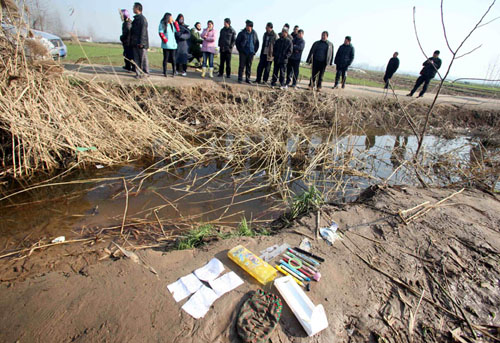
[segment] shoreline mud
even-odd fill
[[[324,304],[330,327],[313,338],[308,339],[286,304],[280,323],[270,339],[285,342],[335,342],[356,341],[379,342],[382,338],[393,343],[412,336],[414,342],[451,341],[452,331],[456,336],[458,328],[464,337],[474,337],[469,327],[485,342],[493,342],[493,337],[499,337],[500,271],[500,202],[497,196],[474,190],[466,190],[449,198],[457,190],[445,189],[424,189],[396,186],[392,187],[374,187],[357,202],[343,205],[324,205],[321,210],[321,226],[327,226],[332,219],[339,224],[343,239],[331,247],[321,240],[313,240],[313,252],[326,258],[320,282],[313,284],[308,295],[315,304]],[[261,287],[226,257],[227,251],[240,243],[257,252],[279,242],[297,246],[304,237],[296,232],[315,237],[316,217],[313,212],[296,220],[292,226],[272,236],[234,238],[215,241],[199,249],[164,252],[151,249],[135,252],[156,271],[157,275],[128,259],[110,258],[105,251],[114,245],[109,241],[92,244],[72,244],[33,252],[21,257],[0,260],[0,341],[141,341],[164,340],[172,342],[236,342],[235,317],[246,294]],[[167,285],[209,261],[213,257],[219,258],[229,270],[234,271],[245,281],[244,285],[217,301],[203,319],[195,320],[181,310],[167,290]],[[397,215],[399,211],[412,208],[427,201],[432,204],[450,198],[406,226]]]

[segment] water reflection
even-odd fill
[[[157,210],[159,217],[168,230],[196,223],[215,221],[220,225],[236,226],[243,216],[255,223],[269,222],[280,215],[286,206],[283,195],[269,185],[265,172],[254,170],[261,163],[254,156],[237,169],[228,165],[228,161],[218,160],[193,169],[189,163],[177,164],[176,168],[164,169],[171,161],[164,160],[150,169],[151,161],[113,168],[79,172],[64,181],[95,178],[112,178],[98,183],[86,183],[39,189],[0,203],[0,245],[10,241],[21,241],[27,237],[31,240],[62,235],[69,237],[77,236],[87,228],[112,226],[120,223],[123,215],[125,194],[122,178],[127,178],[130,186],[129,195],[128,222],[138,224],[157,223],[153,210]],[[354,135],[336,138],[315,134],[307,141],[297,141],[297,137],[289,137],[286,148],[290,155],[282,176],[282,182],[290,182],[290,187],[297,195],[313,183],[325,194],[325,200],[336,201],[346,201],[354,199],[360,191],[371,184],[385,180],[391,176],[390,183],[397,184],[415,183],[414,177],[402,163],[412,158],[417,147],[417,139],[412,136],[376,135]],[[452,175],[448,180],[440,179],[440,168],[446,168],[444,161],[469,164],[471,169],[484,162],[484,150],[464,136],[451,139],[429,136],[424,139],[426,161],[434,167],[433,172],[425,175],[429,182],[436,181],[443,183],[456,181],[457,177]],[[321,159],[320,167],[314,168],[304,175],[304,169],[325,147],[327,152]],[[133,178],[147,169],[149,176],[140,182]],[[226,148],[232,148],[232,137],[226,137]]]

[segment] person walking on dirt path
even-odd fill
[[[300,64],[302,56],[303,51],[305,47],[305,42],[303,38],[304,34],[304,30],[298,30],[297,34],[293,40],[292,44],[293,46],[293,50],[292,54],[289,59],[287,66],[287,78],[286,85],[289,86],[291,81],[292,83],[291,87],[295,88],[299,77]]]
[[[179,14],[177,17],[176,22],[179,28],[179,31],[175,32],[175,38],[177,43],[176,60],[176,67],[177,71],[181,73],[182,76],[187,76],[187,65],[189,57],[189,42],[191,35],[188,25],[185,24],[183,14]]]
[[[231,63],[232,51],[234,47],[236,40],[236,31],[232,27],[230,18],[226,18],[224,21],[224,26],[221,30],[219,36],[219,41],[218,43],[220,51],[220,64],[219,68],[218,77],[223,77],[225,67],[226,73],[226,77],[230,79],[231,71]]]
[[[262,81],[266,84],[268,81],[272,63],[274,58],[273,52],[277,36],[273,29],[273,25],[270,21],[269,23],[267,23],[263,37],[261,52],[258,66],[257,71],[256,83],[261,85]]]
[[[336,73],[334,89],[338,88],[338,84],[341,76],[342,78],[342,88],[345,88],[345,85],[347,77],[347,71],[349,67],[352,63],[355,56],[355,52],[354,48],[351,43],[351,36],[345,36],[344,44],[340,46],[335,57]]]
[[[411,91],[407,96],[412,96],[423,83],[423,87],[418,97],[419,98],[423,97],[427,90],[430,82],[435,76],[440,68],[442,64],[440,57],[439,59],[440,51],[436,50],[432,57],[428,58],[423,64],[423,68],[420,73],[420,77],[416,81],[415,85]]]
[[[288,30],[286,28],[282,28],[281,37],[275,42],[274,47],[274,66],[272,79],[271,86],[274,87],[278,79],[278,73],[279,75],[279,80],[281,88],[284,89],[286,88],[285,79],[286,73],[286,69],[289,59],[293,52],[293,45],[289,38]]]
[[[216,48],[217,34],[214,28],[214,24],[212,20],[207,21],[207,28],[204,29],[200,37],[203,39],[202,47],[203,59],[202,72],[201,76],[204,78],[206,74],[207,68],[207,63],[209,66],[209,74],[210,78],[213,78],[214,64],[214,56],[216,52]]]
[[[384,79],[383,78],[385,84],[384,89],[388,89],[390,80],[397,70],[398,70],[400,63],[398,56],[398,52],[395,52],[392,57],[389,61],[385,72]]]
[[[120,12],[121,18],[123,22],[122,27],[122,35],[120,36],[120,40],[122,43],[123,48],[124,64],[122,68],[128,71],[136,71],[133,62],[134,59],[133,54],[133,47],[131,43],[131,33],[132,23],[128,9],[122,9]]]
[[[198,68],[201,64],[202,58],[201,45],[203,41],[201,38],[201,24],[198,22],[196,22],[194,27],[191,30],[191,36],[190,41],[189,52],[191,56],[188,61],[191,62],[195,59],[198,61],[197,66]]]
[[[321,40],[315,42],[312,47],[307,58],[307,63],[312,65],[311,80],[310,78],[309,88],[312,89],[316,88],[316,90],[320,91],[322,87],[322,83],[324,74],[327,66],[333,64],[334,48],[333,44],[328,39],[329,35],[327,31],[323,31],[321,36]]]
[[[239,59],[238,82],[242,84],[243,78],[243,73],[245,71],[246,83],[251,84],[250,78],[253,59],[255,55],[259,48],[259,41],[257,33],[253,29],[253,22],[247,19],[245,28],[238,35],[236,41],[236,46],[239,53]]]
[[[133,5],[134,19],[131,26],[131,44],[133,48],[134,63],[135,63],[136,78],[140,78],[149,76],[149,71],[147,51],[149,47],[148,24],[147,20],[142,13],[143,11],[143,5],[137,2]]]
[[[299,28],[300,29],[298,25],[295,25],[292,33],[291,34],[292,40],[296,38],[299,32]]]
[[[175,22],[171,13],[165,13],[165,14],[159,25],[159,35],[162,41],[161,46],[163,50],[163,75],[167,78],[167,65],[170,60],[172,67],[172,77],[176,76],[176,51],[178,46],[175,35],[181,30],[177,22]]]

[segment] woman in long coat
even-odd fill
[[[123,53],[125,65],[122,68],[128,71],[135,71],[135,68],[132,62],[133,60],[133,48],[131,42],[131,29],[132,23],[131,18],[129,13],[127,9],[122,9],[120,12],[121,17],[123,22],[122,27],[122,35],[120,36],[120,40],[122,43],[124,51]]]
[[[181,75],[186,77],[187,65],[189,57],[189,42],[191,35],[191,33],[188,27],[184,22],[184,16],[180,13],[175,21],[178,23],[179,31],[175,33],[175,37],[178,45],[176,55],[177,71],[183,74]]]

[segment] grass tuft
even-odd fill
[[[206,244],[207,240],[214,234],[214,229],[212,225],[206,224],[208,225],[203,225],[195,229],[188,232],[183,239],[178,242],[177,247],[178,250],[185,250],[190,249],[197,248]]]

